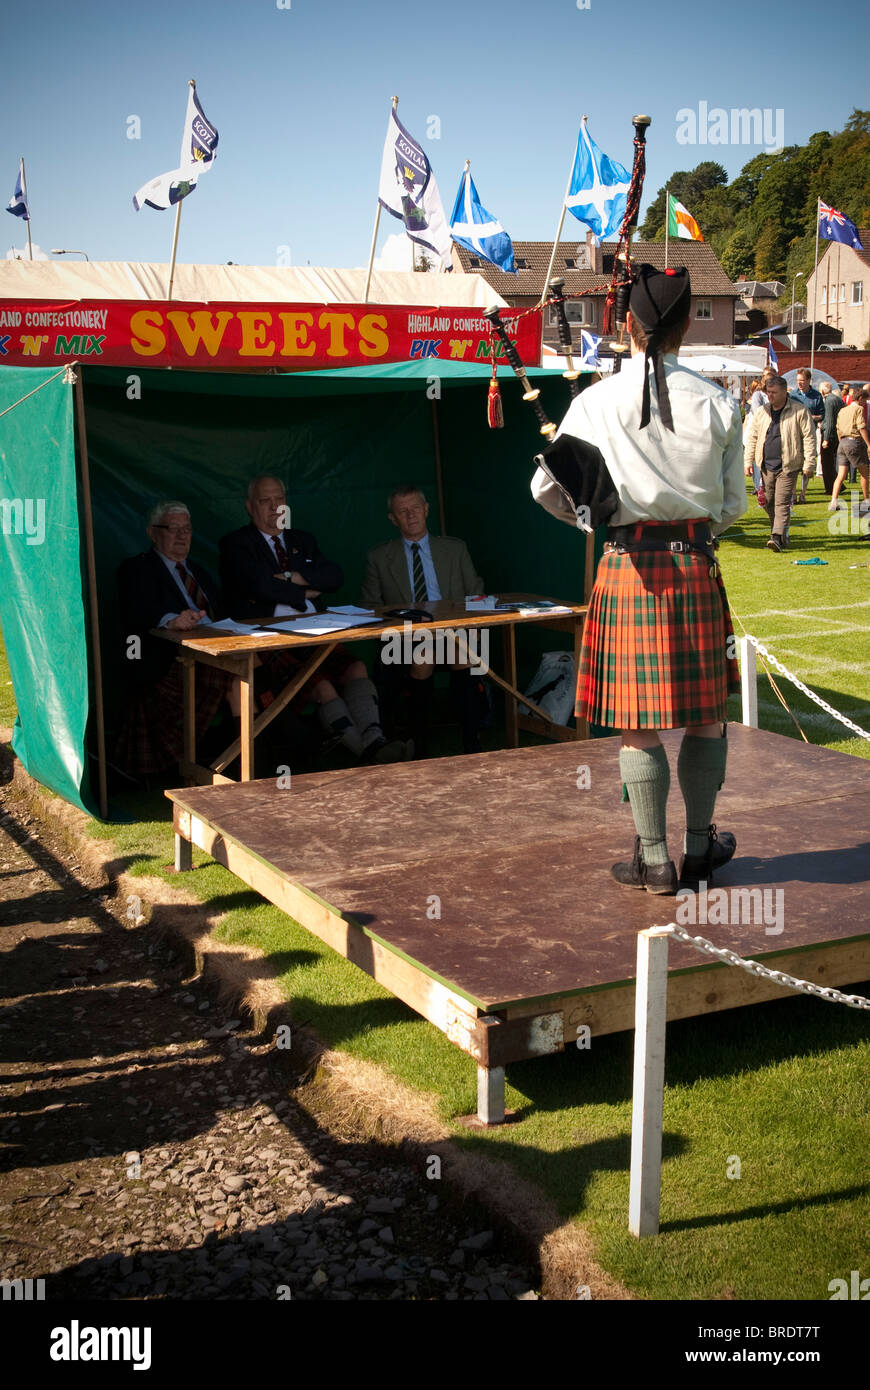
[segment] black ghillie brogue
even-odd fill
[[[679,872],[680,882],[694,885],[705,880],[709,888],[712,884],[714,872],[732,858],[736,850],[736,837],[730,832],[718,833],[714,823],[707,828],[708,842],[706,851],[700,855],[685,854],[682,858]],[[691,833],[703,834],[704,830]]]
[[[647,865],[644,860],[639,835],[635,839],[634,855],[632,861],[615,863],[611,868],[611,874],[615,881],[622,886],[644,889],[654,894],[665,895],[675,895],[677,890],[677,875],[674,863],[670,860],[663,864]]]

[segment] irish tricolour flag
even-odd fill
[[[672,196],[668,194],[668,236],[703,241],[703,238],[697,223],[682,203]]]

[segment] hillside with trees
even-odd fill
[[[854,109],[844,129],[834,134],[824,131],[812,135],[807,144],[759,154],[749,161],[729,185],[726,169],[713,160],[704,161],[690,171],[675,171],[665,186],[692,214],[730,279],[791,280],[799,272],[810,275],[814,259],[816,206],[818,197],[852,219],[860,227],[870,226],[870,111]],[[644,240],[665,240],[665,187],[661,187],[649,207],[639,233]]]

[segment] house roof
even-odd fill
[[[739,281],[734,283],[734,288],[744,299],[775,299],[779,297],[779,291],[774,292],[770,282],[750,281]]]
[[[855,248],[850,248],[862,263],[870,267],[870,228],[861,228],[858,232],[858,237],[864,249],[860,251]],[[825,253],[842,244],[826,239]],[[820,259],[820,264],[824,257],[824,253]]]
[[[479,258],[480,265],[472,264],[473,254],[462,247],[456,247],[463,271],[480,272],[499,294],[507,298],[529,294],[541,295],[552,248],[552,242],[514,241],[515,263],[526,261],[526,267],[513,275],[504,273]],[[725,296],[734,300],[739,294],[730,281],[707,243],[671,239],[669,243],[668,265],[675,267],[686,267],[690,272],[693,296]],[[564,277],[566,294],[594,291],[605,293],[610,283],[612,259],[617,249],[617,242],[604,242],[601,248],[604,270],[600,273],[566,266],[566,260],[586,260],[586,242],[560,242],[553,273]],[[665,242],[633,241],[631,258],[637,263],[646,262],[659,269],[665,269]]]

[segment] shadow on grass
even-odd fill
[[[661,1223],[660,1234],[731,1225],[745,1221],[786,1214],[816,1207],[825,1207],[838,1202],[852,1201],[870,1193],[870,1184],[861,1184],[826,1193],[819,1193],[790,1200],[748,1207],[736,1212],[723,1212]]]

